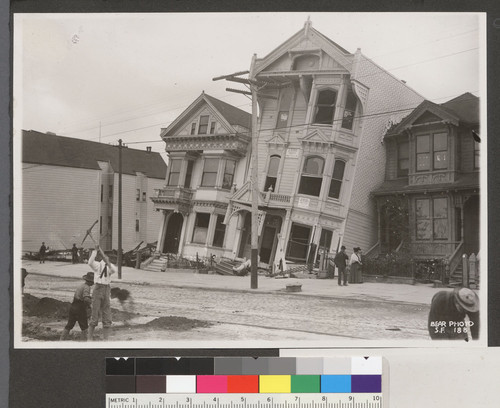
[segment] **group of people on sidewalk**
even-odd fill
[[[343,244],[340,251],[336,255],[334,259],[334,263],[338,270],[338,285],[341,286],[343,285],[346,286],[348,285],[347,281],[349,280],[349,283],[363,283],[362,270],[361,254],[362,252],[360,247],[353,248],[353,252],[350,258],[346,252],[346,248]]]
[[[111,263],[109,259],[100,248],[97,244],[88,261],[88,264],[93,271],[88,273],[82,277],[85,282],[80,285],[75,291],[72,304],[70,308],[68,321],[61,336],[61,340],[65,340],[69,338],[69,334],[77,321],[82,331],[82,335],[84,340],[92,341],[94,337],[94,331],[100,318],[102,319],[104,340],[108,339],[112,323],[111,312],[111,275],[117,272],[117,267]],[[91,295],[91,287],[94,286],[94,288]],[[87,321],[90,315],[90,322]]]

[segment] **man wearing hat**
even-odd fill
[[[340,251],[335,255],[334,262],[338,270],[338,285],[341,286],[343,280],[343,285],[347,287],[347,270],[346,272],[347,263],[349,259],[348,255],[345,252],[346,248],[343,244]]]
[[[435,294],[432,299],[430,312],[428,318],[428,328],[431,339],[457,340],[455,339],[468,340],[470,334],[472,339],[478,339],[479,335],[479,299],[476,293],[470,289],[466,288],[456,288],[452,291],[441,291]]]
[[[99,249],[97,244],[88,261],[88,264],[96,274],[94,280],[95,286],[92,297],[92,313],[89,325],[88,340],[92,341],[95,327],[98,325],[99,316],[102,316],[103,332],[104,341],[108,339],[112,321],[111,315],[110,294],[111,275],[118,271],[117,267],[111,263],[108,257]]]
[[[70,331],[74,326],[77,321],[82,331],[82,338],[85,342],[87,340],[88,326],[88,320],[87,309],[90,309],[91,301],[91,293],[90,289],[94,282],[94,272],[89,272],[82,277],[85,281],[75,290],[73,301],[70,307],[68,320],[67,324],[63,330],[60,340],[64,340],[68,339]]]

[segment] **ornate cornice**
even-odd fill
[[[216,150],[227,150],[232,151],[241,156],[245,155],[251,139],[249,136],[238,134],[226,134],[222,135],[188,135],[163,137],[166,152],[183,151]]]

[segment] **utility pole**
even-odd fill
[[[252,118],[251,163],[252,167],[251,176],[251,184],[252,190],[251,195],[252,199],[251,214],[251,289],[258,289],[258,228],[259,222],[258,215],[258,197],[259,193],[258,178],[258,133],[257,128],[258,124],[257,115],[258,117],[257,94],[257,85],[255,84],[254,71],[256,56],[254,53],[252,61],[249,78],[251,92],[252,94]]]
[[[262,94],[258,92],[263,88],[272,89],[278,89],[283,86],[276,83],[272,83],[261,81],[256,79],[254,74],[255,70],[256,54],[253,54],[250,71],[244,71],[213,78],[213,81],[224,79],[230,81],[244,84],[251,89],[248,91],[229,88],[226,88],[227,91],[243,94],[247,96],[251,96],[252,102],[252,121],[251,144],[251,172],[250,176],[251,184],[251,278],[251,289],[258,289],[258,235],[259,219],[258,200],[259,196],[258,173],[258,105],[257,97],[272,99],[278,100],[276,96]],[[248,79],[236,77],[246,74],[250,74]]]
[[[119,139],[119,166],[118,173],[119,171],[118,177],[119,175],[118,184],[118,255],[117,259],[118,275],[118,279],[122,279],[122,139]]]

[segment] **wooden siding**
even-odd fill
[[[398,149],[396,141],[392,140],[387,142],[386,147],[386,154],[387,152],[386,161],[386,169],[387,179],[390,180],[397,178],[398,164],[398,158],[397,160],[398,153]]]
[[[459,155],[460,170],[463,172],[470,172],[474,171],[474,142],[471,134],[469,129],[459,131]]]
[[[42,241],[52,249],[70,249],[75,242],[79,247],[87,230],[99,217],[100,195],[100,172],[95,170],[43,165],[35,166],[31,164],[23,164],[22,181],[22,241],[22,251],[38,251]],[[92,241],[88,239],[84,242],[84,247],[92,247]],[[93,231],[97,238],[99,230],[97,226]]]
[[[375,215],[370,193],[383,183],[385,178],[386,156],[385,148],[381,142],[389,119],[397,121],[406,116],[423,101],[423,97],[418,94],[399,80],[379,67],[360,53],[356,75],[362,83],[370,89],[367,104],[363,114],[365,116],[376,113],[389,112],[385,115],[373,115],[362,119],[362,132],[360,136],[360,147],[357,155],[351,195],[349,205],[349,215],[345,225],[346,232],[344,238],[349,243],[359,240],[366,243],[366,247],[370,247],[376,243],[375,224]],[[366,214],[366,217],[359,217],[353,214]],[[363,239],[358,231],[366,235]],[[399,111],[407,107],[408,111]]]
[[[377,221],[374,207],[370,214],[364,214],[356,211],[350,210],[347,216],[346,226],[344,232],[343,244],[347,247],[348,252],[351,253],[353,248],[358,246],[362,248],[363,252],[365,253],[378,241],[377,232]]]

